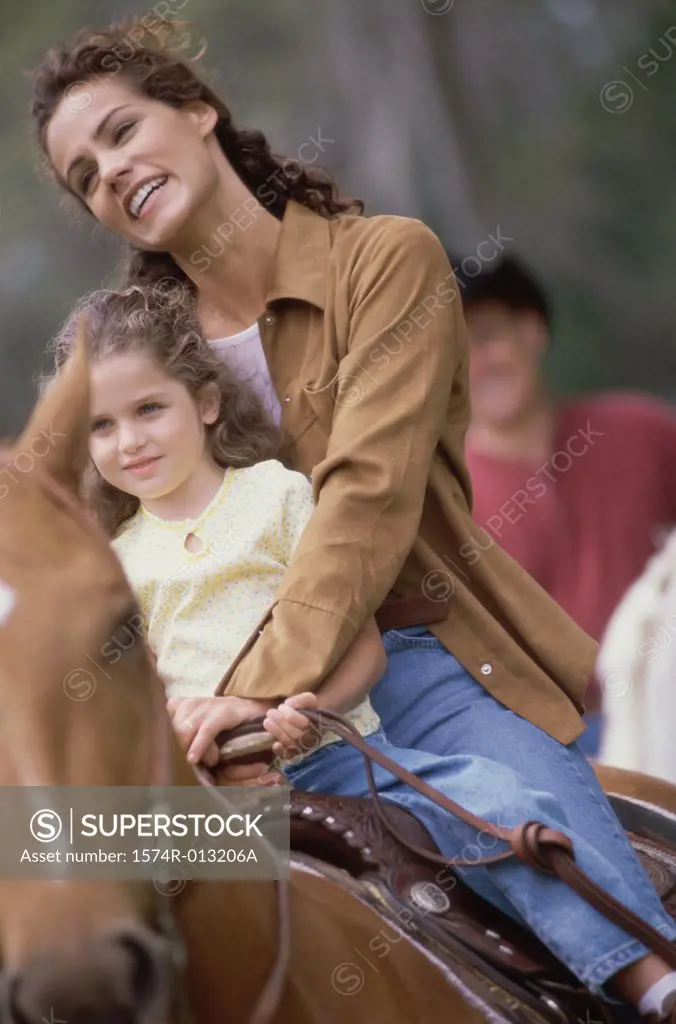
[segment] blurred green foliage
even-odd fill
[[[345,192],[366,198],[368,212],[391,212],[423,218],[452,250],[471,254],[498,226],[540,275],[554,298],[557,330],[549,367],[555,389],[566,391],[605,386],[641,387],[676,398],[676,308],[672,281],[676,267],[676,139],[670,114],[676,81],[676,3],[667,0],[489,0],[195,0],[173,0],[177,17],[190,19],[209,41],[205,64],[211,82],[233,108],[237,122],[265,130],[275,150],[291,154],[318,129],[330,140],[325,159]],[[46,343],[78,296],[103,282],[117,264],[119,245],[85,220],[79,223],[65,210],[56,189],[36,173],[36,152],[27,115],[31,84],[21,72],[35,66],[50,45],[69,42],[76,28],[152,11],[153,4],[131,6],[100,0],[33,0],[24,6],[0,0],[4,7],[0,40],[0,435],[18,430],[34,397],[34,381]]]

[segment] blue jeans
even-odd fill
[[[673,942],[676,932],[577,744],[565,747],[497,702],[458,663],[423,626],[384,634],[389,667],[371,695],[384,727],[367,741],[474,813],[504,827],[536,819],[571,836],[579,865],[598,883]],[[593,909],[562,882],[540,874],[515,859],[489,867],[461,868],[464,881],[489,902],[528,926],[592,991],[607,995],[602,985],[618,971],[647,954],[648,950]],[[445,856],[473,859],[506,849],[506,845],[467,826],[388,774],[383,768],[373,766],[379,793],[413,813],[428,829]],[[368,796],[362,756],[342,741],[320,749],[284,772],[296,788],[356,796]]]
[[[577,742],[582,753],[587,757],[596,757],[599,753],[603,724],[603,717],[601,711],[585,713],[584,720],[587,729],[579,738]]]

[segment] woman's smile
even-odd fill
[[[139,186],[131,190],[131,194],[125,197],[124,204],[125,208],[133,220],[137,221],[146,216],[151,212],[156,202],[157,194],[164,188],[168,181],[168,175],[154,177],[144,182]]]

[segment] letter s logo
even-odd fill
[[[30,831],[34,838],[40,842],[52,842],[60,835],[63,827],[61,819],[57,813],[48,809],[44,809],[34,813],[30,821]]]

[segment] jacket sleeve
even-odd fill
[[[446,255],[437,237],[418,220],[393,219],[363,246],[351,271],[349,346],[336,376],[327,386],[335,400],[331,432],[326,457],[315,467],[312,477],[316,508],[298,544],[269,616],[261,623],[257,638],[231,673],[225,693],[251,697],[282,697],[317,688],[385,598],[398,576],[417,535],[432,456],[445,421],[454,374],[465,345],[463,317],[456,284]]]

